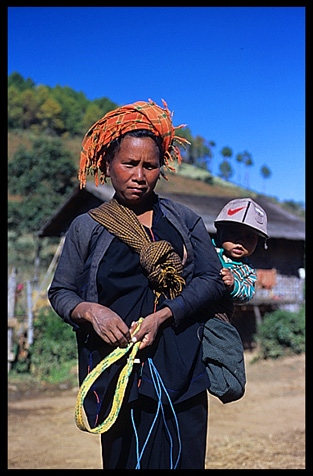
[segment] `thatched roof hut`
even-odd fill
[[[66,232],[71,222],[75,217],[108,200],[112,197],[114,192],[112,186],[108,184],[97,187],[92,183],[87,183],[85,189],[80,190],[79,186],[76,187],[70,196],[41,229],[38,233],[39,237],[50,236],[61,236]],[[255,200],[266,210],[268,217],[268,231],[271,238],[281,238],[289,240],[305,240],[305,230],[304,221],[300,218],[283,209],[281,206],[263,197],[259,197]],[[229,197],[221,197],[184,194],[171,194],[167,193],[161,195],[184,204],[193,210],[203,218],[206,228],[210,234],[215,234],[214,220],[221,209],[230,199]]]

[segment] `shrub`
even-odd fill
[[[76,340],[75,335],[70,326],[66,325],[54,311],[50,308],[46,308],[41,310],[38,316],[34,321],[34,342],[30,350],[30,369],[32,374],[40,379],[52,382],[64,380],[68,377],[68,372],[77,362]]]
[[[262,322],[258,327],[258,331],[255,337],[260,347],[259,357],[266,359],[269,358],[276,358],[284,355],[297,354],[305,351],[305,310],[304,306],[297,312],[290,312],[282,310],[278,310],[272,313],[265,314]]]

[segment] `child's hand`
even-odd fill
[[[229,268],[222,268],[220,272],[221,275],[224,283],[227,287],[229,291],[232,291],[234,286],[234,276],[232,272],[231,272]]]

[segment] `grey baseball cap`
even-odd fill
[[[219,224],[232,222],[235,223],[241,223],[251,228],[260,236],[265,238],[269,238],[267,231],[267,215],[263,208],[250,198],[244,198],[240,199],[233,199],[225,205],[218,215],[214,223],[217,228]]]

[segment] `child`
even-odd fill
[[[249,198],[231,200],[225,205],[215,220],[215,225],[218,231],[217,238],[217,242],[220,247],[215,247],[223,266],[221,272],[222,278],[225,284],[230,297],[236,302],[246,302],[252,299],[255,293],[256,274],[253,267],[249,263],[247,259],[255,250],[259,237],[265,238],[265,247],[268,236],[267,231],[267,217],[265,211],[255,202]]]
[[[243,396],[246,382],[243,349],[240,336],[235,327],[230,324],[234,302],[246,302],[253,298],[255,291],[256,273],[246,258],[255,251],[259,237],[265,238],[265,247],[268,236],[267,231],[267,217],[265,211],[250,198],[232,200],[225,205],[215,220],[215,225],[217,229],[217,245],[216,249],[222,264],[221,275],[226,287],[226,292],[224,298],[217,302],[213,311],[214,317],[209,318],[203,327],[202,346],[202,358],[210,381],[209,392],[217,397],[224,403],[235,401]]]

